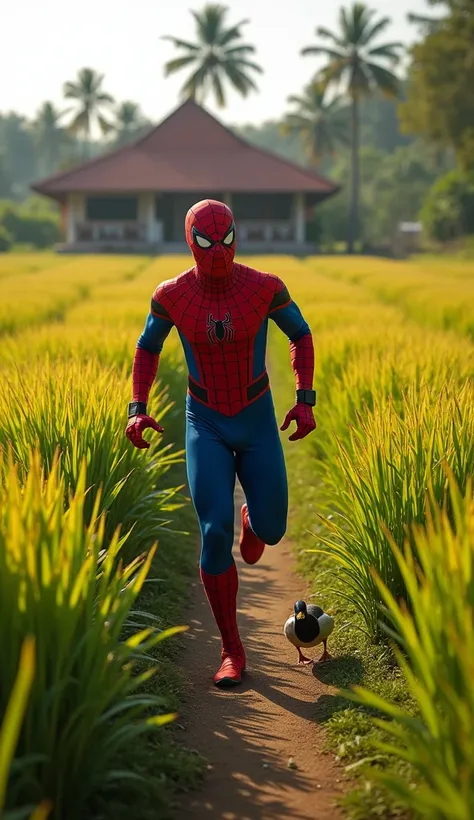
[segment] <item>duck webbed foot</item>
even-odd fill
[[[315,661],[306,657],[302,654],[300,649],[298,647],[299,659],[297,665],[306,665],[311,664]]]
[[[323,663],[333,658],[333,656],[328,653],[327,650],[327,642],[323,640],[324,649],[322,654],[320,657],[317,662],[319,663]]]

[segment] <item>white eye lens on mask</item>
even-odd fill
[[[234,229],[232,228],[222,241],[223,241],[224,244],[228,246],[231,245],[234,240]]]
[[[197,234],[196,233],[195,240],[199,247],[208,249],[207,248],[211,247],[212,243],[208,240],[201,236]]]

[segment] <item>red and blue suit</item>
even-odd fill
[[[222,663],[213,681],[222,686],[238,683],[245,668],[245,653],[240,639],[236,616],[238,577],[232,551],[234,536],[234,487],[238,476],[246,498],[241,514],[240,550],[246,563],[258,562],[266,544],[275,545],[283,538],[287,526],[288,490],[284,458],[265,364],[268,323],[272,319],[290,340],[291,359],[296,378],[296,404],[286,417],[281,429],[285,431],[293,420],[298,425],[290,440],[302,439],[316,427],[312,411],[316,396],[313,390],[314,355],[311,331],[283,282],[277,276],[234,262],[236,231],[232,213],[224,203],[206,199],[190,208],[185,221],[186,238],[196,264],[175,278],[161,283],[154,291],[145,327],[138,341],[133,364],[133,394],[126,433],[133,444],[141,448],[150,447],[142,433],[148,426],[162,433],[162,428],[146,413],[146,406],[166,337],[175,326],[182,343],[189,373],[186,401],[186,459],[189,488],[201,529],[200,577],[222,638]]]

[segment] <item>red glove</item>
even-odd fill
[[[295,441],[304,438],[316,428],[316,423],[314,418],[312,406],[304,403],[297,403],[288,413],[280,429],[283,431],[287,430],[292,421],[296,422],[297,428],[295,432],[289,436],[289,441]]]
[[[139,449],[148,449],[151,443],[144,439],[142,434],[146,429],[151,428],[160,433],[164,433],[164,429],[151,417],[147,415],[137,415],[131,417],[128,422],[127,426],[125,430],[125,434],[132,444]]]
[[[132,375],[133,385],[133,401],[142,403],[145,411],[149,393],[158,369],[159,355],[137,346],[134,358]],[[160,433],[164,432],[163,428],[151,417],[145,413],[130,416],[125,430],[125,434],[132,444],[139,449],[146,449],[150,448],[150,443],[143,438],[143,432],[150,427]]]

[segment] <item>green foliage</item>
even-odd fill
[[[82,135],[85,140],[89,140],[93,124],[97,123],[103,135],[109,133],[112,127],[110,121],[105,117],[103,112],[109,110],[114,101],[112,96],[102,90],[104,76],[90,68],[83,68],[78,73],[77,78],[74,82],[69,81],[64,84],[63,92],[66,99],[74,101],[76,108],[73,118],[69,126],[70,133]]]
[[[286,159],[301,165],[305,166],[307,162],[305,151],[298,133],[286,134],[282,133],[281,122],[272,120],[265,122],[258,126],[250,124],[236,125],[232,127],[233,132],[251,144],[280,156]]]
[[[435,144],[453,149],[460,164],[466,169],[474,168],[474,62],[472,58],[472,43],[474,39],[474,17],[471,4],[453,3],[449,14],[439,28],[413,47],[408,89],[408,99],[401,107],[402,124],[405,130],[419,135]]]
[[[341,6],[339,17],[339,31],[335,33],[323,27],[318,27],[316,33],[323,44],[307,47],[302,50],[301,55],[322,56],[326,58],[326,64],[320,72],[321,80],[330,87],[341,88],[351,101],[351,130],[350,134],[351,146],[351,191],[348,228],[348,253],[354,252],[360,221],[359,206],[360,190],[359,167],[360,129],[360,100],[378,91],[388,97],[396,97],[398,93],[398,79],[391,69],[399,62],[403,45],[397,41],[381,44],[377,42],[379,36],[391,23],[390,18],[384,17],[374,22],[375,12],[363,3],[355,2],[349,10]]]
[[[436,162],[419,142],[399,147],[392,154],[362,146],[360,153],[360,176],[361,190],[359,214],[359,234],[366,248],[390,250],[399,221],[417,221],[425,198],[438,174]],[[347,152],[339,154],[328,175],[342,186],[340,192],[317,208],[315,212],[321,224],[323,244],[329,248],[337,242],[342,242],[346,239],[350,193],[346,183],[350,173],[350,158]]]
[[[339,14],[339,30],[336,34],[320,26],[316,30],[317,36],[323,41],[322,45],[310,46],[303,49],[301,54],[305,56],[324,56],[327,60],[326,66],[322,69],[321,76],[330,84],[341,85],[352,99],[361,98],[370,94],[379,89],[388,96],[396,96],[398,89],[398,81],[394,73],[384,67],[384,62],[394,66],[399,62],[403,45],[399,42],[391,42],[382,45],[376,42],[379,35],[386,30],[391,23],[390,18],[384,17],[374,22],[375,11],[361,2],[356,2],[349,8],[341,7]],[[324,45],[324,41],[329,41],[329,45]]]
[[[347,107],[338,95],[328,100],[327,86],[320,82],[315,81],[308,85],[301,96],[293,95],[288,98],[288,102],[294,106],[295,110],[287,114],[281,126],[282,132],[288,134],[298,134],[304,146],[307,160],[310,166],[316,166],[326,155],[333,156],[338,146],[350,144],[350,123]]]
[[[0,199],[4,197],[8,197],[12,195],[13,187],[13,179],[9,167],[7,146],[3,144],[0,139]]]
[[[32,133],[38,157],[38,169],[42,176],[47,176],[57,170],[66,153],[71,147],[71,137],[61,123],[67,111],[60,111],[50,101],[46,101],[40,107],[30,129]]]
[[[136,140],[150,129],[151,123],[144,117],[138,104],[129,100],[121,103],[117,106],[114,112],[114,118],[111,124],[114,137],[111,148],[119,148]]]
[[[472,480],[461,492],[451,475],[449,488],[452,520],[438,507],[434,494],[430,494],[430,515],[426,528],[419,528],[405,544],[403,552],[393,541],[390,545],[410,596],[411,614],[379,578],[377,584],[390,618],[393,635],[399,644],[396,656],[411,695],[417,706],[418,714],[413,715],[403,706],[365,689],[355,687],[355,700],[380,712],[389,720],[376,722],[389,736],[392,742],[379,744],[381,750],[409,763],[422,782],[417,789],[403,777],[379,772],[376,777],[419,816],[435,820],[470,820],[474,803],[474,632],[474,509]]]
[[[330,172],[331,178],[342,186],[339,193],[316,208],[315,213],[321,225],[321,240],[324,246],[330,247],[339,242],[344,242],[347,238],[347,234],[350,206],[350,190],[347,184],[351,171],[351,162],[349,153],[345,152],[339,156]],[[369,207],[370,198],[369,191],[381,167],[384,157],[382,153],[373,149],[362,148],[360,154],[360,168],[361,198],[358,213],[358,222],[359,234],[364,236],[372,216]]]
[[[399,81],[399,96],[395,99],[385,96],[377,89],[372,96],[363,98],[360,103],[360,133],[362,146],[376,149],[385,153],[391,153],[399,147],[406,147],[414,141],[414,136],[402,133],[398,113],[398,106],[405,96],[405,82]]]
[[[466,235],[474,234],[474,174],[466,174],[459,170],[454,170],[437,180],[429,191],[420,214],[427,235],[431,238],[444,242]]]
[[[390,241],[394,237],[399,223],[403,221],[417,221],[423,203],[432,183],[436,178],[437,170],[435,161],[419,143],[414,143],[406,147],[398,147],[392,155],[384,156],[371,181],[367,181],[364,195],[369,216],[364,226],[364,238],[371,244]]]
[[[11,234],[4,225],[0,224],[0,252],[4,252],[9,251],[13,244],[13,238]]]
[[[13,243],[18,244],[27,244],[39,249],[50,247],[59,241],[61,237],[60,221],[58,213],[47,206],[38,204],[37,200],[33,199],[22,204],[17,204],[6,201],[0,202],[0,227],[4,228],[10,236]]]
[[[2,196],[7,196],[20,201],[27,196],[29,191],[29,185],[35,177],[37,164],[34,140],[26,118],[13,112],[6,114],[0,114],[0,149],[2,154],[0,180],[2,184]]]
[[[203,103],[208,94],[212,92],[219,106],[224,108],[225,102],[224,81],[229,82],[232,87],[245,97],[252,91],[256,91],[257,87],[251,75],[255,72],[262,73],[262,68],[248,58],[255,53],[255,47],[242,42],[242,26],[250,21],[243,20],[226,28],[227,7],[219,4],[206,4],[201,11],[191,11],[196,24],[196,42],[189,42],[175,37],[167,36],[162,39],[170,40],[182,55],[167,62],[164,67],[165,77],[189,67],[192,72],[182,87],[181,94],[184,98],[191,98]]]
[[[359,236],[358,248],[390,251],[397,222],[417,220],[426,194],[436,178],[451,167],[445,152],[454,149],[459,163],[468,169],[474,160],[474,127],[473,66],[469,56],[474,33],[474,20],[468,0],[440,1],[441,15],[432,26],[428,17],[409,15],[410,20],[421,25],[423,40],[414,47],[408,80],[399,80],[392,71],[400,57],[402,43],[379,41],[391,22],[360,2],[339,10],[338,31],[317,28],[318,43],[303,49],[303,53],[328,58],[320,77],[352,97],[357,106],[352,119],[352,158],[349,163],[345,143],[350,130],[345,111],[339,110],[339,104],[322,97],[319,106],[310,105],[310,89],[317,87],[314,81],[292,98],[298,108],[284,121],[234,127],[235,131],[252,143],[302,165],[318,164],[322,174],[342,182],[342,192],[319,208],[308,227],[308,237],[321,236],[324,247],[331,248],[344,242],[350,225],[350,246],[355,235]],[[103,88],[103,76],[89,68],[80,71],[75,82],[64,83],[65,97],[77,105],[69,130],[62,125],[69,110],[56,109],[48,100],[41,106],[32,122],[14,112],[0,115],[0,197],[23,201],[32,181],[138,139],[150,126],[132,99],[116,105]],[[202,101],[210,94],[224,106],[226,81],[244,96],[257,88],[252,77],[262,68],[251,60],[256,48],[243,40],[242,29],[247,20],[227,25],[228,7],[212,3],[193,13],[197,35],[193,43],[168,36],[181,55],[165,64],[166,75],[189,67],[191,73],[181,93]],[[16,243],[46,248],[60,239],[57,216],[34,221],[9,214],[8,224],[2,223]],[[456,208],[441,210],[453,197],[443,188],[443,202],[428,201],[422,217],[427,219],[429,235],[438,238],[458,237],[463,225]],[[433,144],[444,160],[437,165],[420,150],[419,136]],[[380,162],[373,175],[366,174],[371,155],[366,148],[379,152]],[[97,122],[105,139],[91,138],[91,123]],[[353,178],[352,195],[346,192]]]

